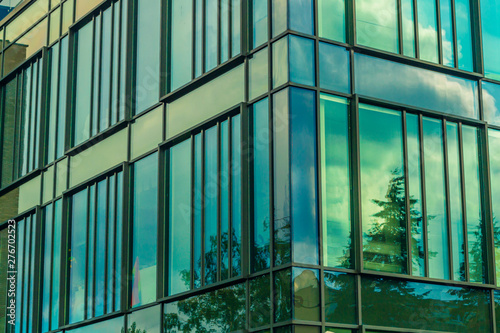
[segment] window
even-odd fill
[[[118,171],[74,194],[71,198],[71,212],[70,219],[71,223],[70,260],[69,323],[74,323],[88,318],[97,317],[120,309],[122,253],[121,254],[123,195],[123,173]]]
[[[496,284],[500,286],[500,234],[498,233],[500,220],[500,188],[497,186],[492,186],[491,189],[492,211],[493,215],[494,237],[495,256],[497,279]],[[491,184],[497,184],[500,179],[500,131],[490,129],[488,133],[490,169],[490,178]]]

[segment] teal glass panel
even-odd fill
[[[290,73],[290,81],[295,83],[313,86],[315,85],[315,78],[314,41],[311,39],[290,35],[289,39]]]
[[[318,0],[318,33],[319,37],[325,38],[341,42],[346,42],[345,1],[346,0]]]
[[[28,301],[28,305],[25,305],[25,309],[28,310],[26,317],[26,312],[24,318],[26,322],[24,326],[27,332],[33,332],[32,328],[35,321],[34,317],[35,315],[33,308],[35,300],[34,283],[36,278],[35,271],[35,257],[37,246],[36,239],[37,221],[35,215],[30,215],[31,233],[31,245],[30,250],[31,252],[30,257],[29,280],[29,297],[24,299]]]
[[[16,90],[17,80],[13,79],[5,85],[1,92],[2,96],[2,104],[3,109],[2,116],[2,149],[1,180],[1,186],[2,188],[12,182],[13,178],[14,156],[15,129],[16,113]]]
[[[114,288],[113,284],[115,271],[114,255],[116,247],[115,240],[116,235],[115,232],[115,216],[116,194],[116,175],[114,175],[109,177],[108,186],[108,205],[107,209],[108,215],[107,232],[106,236],[107,236],[106,244],[107,248],[106,269],[107,279],[104,288],[106,305],[104,311],[106,313],[110,313],[113,311],[114,293]]]
[[[185,299],[180,301],[169,303],[164,306],[163,323],[163,332],[228,332],[243,331],[246,323],[245,312],[245,293],[246,289],[244,284],[239,284],[228,287]]]
[[[319,84],[320,88],[346,93],[350,93],[350,61],[349,52],[345,48],[330,44],[319,42]]]
[[[111,73],[109,69],[112,65],[112,56],[111,52],[112,46],[112,10],[111,7],[102,13],[101,59],[100,83],[101,85],[99,117],[99,132],[109,127],[110,123],[110,100],[111,92],[110,88],[111,84]]]
[[[126,82],[127,56],[128,52],[127,45],[127,41],[128,21],[129,23],[128,14],[128,0],[121,0],[121,25],[120,48],[121,46],[120,55],[120,68],[119,97],[118,101],[119,101],[118,109],[119,119],[125,119],[125,108],[127,103]]]
[[[443,65],[451,67],[455,67],[454,54],[454,48],[452,20],[452,7],[451,0],[439,0],[441,19],[440,17],[441,29],[442,49]]]
[[[191,80],[192,56],[192,45],[191,41],[193,37],[192,29],[193,1],[175,0],[171,3],[172,11],[171,52],[170,60],[171,62],[171,91],[173,91],[187,83]]]
[[[29,136],[30,131],[29,126],[29,114],[31,107],[31,88],[32,66],[24,72],[22,85],[23,95],[22,116],[23,118],[21,128],[22,126],[22,142],[23,146],[22,159],[20,162],[21,166],[21,175],[27,174],[29,168],[28,163],[28,158]],[[14,80],[5,85],[6,93],[5,99],[7,102],[5,107],[7,111],[5,121],[6,122],[15,121],[8,116],[11,111],[14,112],[14,107],[15,99],[12,93],[15,93],[15,86],[11,86],[16,84]],[[14,154],[11,150],[9,154]],[[11,129],[15,129],[13,125]],[[5,133],[9,133],[8,129]],[[4,155],[5,153],[5,145],[4,147]]]
[[[289,127],[289,115],[288,111],[289,105],[289,90],[285,89],[273,95],[273,154],[274,161],[273,165],[274,181],[273,185],[274,189],[273,203],[274,211],[273,215],[274,219],[274,265],[276,266],[287,263],[291,261],[291,233],[290,182]]]
[[[381,50],[395,53],[399,53],[398,38],[398,13],[396,0],[358,0],[356,3],[356,25],[357,43],[366,46]]]
[[[95,316],[99,316],[105,313],[104,305],[105,287],[106,256],[105,258],[106,250],[107,218],[107,181],[103,180],[97,184],[96,193],[97,197],[96,214],[96,226],[95,237],[96,241],[95,256]]]
[[[218,63],[217,55],[218,47],[218,0],[206,0],[205,3],[205,71],[207,72],[216,67]]]
[[[270,239],[271,235],[270,230],[270,214],[271,210],[270,195],[270,165],[269,144],[270,140],[269,125],[269,103],[267,98],[256,103],[252,106],[253,120],[253,170],[253,219],[252,264],[252,272],[256,272],[270,267]]]
[[[64,146],[66,119],[66,99],[67,95],[66,92],[67,86],[64,84],[59,84],[59,96],[57,132],[57,143],[56,158],[63,156],[65,148]],[[61,54],[60,59],[60,73],[59,80],[64,83],[67,82],[68,72],[68,36],[60,40],[60,50]]]
[[[220,55],[221,63],[226,62],[229,58],[229,2],[232,0],[220,0],[220,51]],[[193,20],[189,20],[190,24]]]
[[[124,329],[124,317],[119,317],[117,318],[109,319],[93,324],[74,329],[70,330],[66,330],[66,332],[71,333],[84,333],[88,332],[103,333],[121,333],[125,332]],[[129,331],[130,333],[134,332],[135,333],[139,333],[139,331]]]
[[[116,188],[116,250],[115,267],[116,267],[114,275],[115,280],[114,289],[115,294],[114,297],[114,310],[116,311],[121,309],[121,303],[122,277],[121,273],[122,269],[122,242],[121,242],[123,235],[123,173],[117,173]]]
[[[201,76],[202,72],[202,68],[203,62],[202,64],[203,50],[203,40],[202,36],[203,30],[203,24],[202,19],[203,13],[202,0],[196,0],[195,5],[195,18],[194,16],[195,24],[195,32],[194,30],[195,38],[195,43],[194,54],[195,52],[194,61],[194,68],[195,74],[194,72],[195,77]]]
[[[135,90],[135,115],[158,102],[160,93],[159,83],[160,63],[160,52],[161,38],[160,34],[161,26],[161,0],[150,0],[146,1],[138,1],[137,12],[137,28],[136,35],[137,41]]]
[[[194,236],[193,249],[193,262],[194,268],[193,273],[194,287],[196,288],[201,286],[202,272],[202,202],[202,134],[197,134],[194,139],[194,193],[193,211],[194,219],[194,228],[193,232]]]
[[[482,81],[483,107],[484,120],[491,124],[496,125],[500,125],[500,85],[493,83]]]
[[[370,278],[366,277],[361,280],[362,309],[363,313],[363,324],[410,329],[455,332],[490,332],[490,305],[489,292],[483,289],[465,288],[399,280],[395,280],[378,277]],[[383,308],[383,316],[379,310]]]
[[[360,105],[359,112],[361,196],[364,268],[369,269],[397,273],[406,273],[406,233],[405,188],[403,163],[402,120],[399,112],[366,105]]]
[[[204,230],[205,234],[204,245],[205,275],[205,284],[207,285],[217,281],[218,253],[218,203],[217,191],[218,183],[218,148],[217,127],[212,127],[205,132],[205,165],[204,204]]]
[[[157,234],[157,208],[158,162],[157,152],[144,158],[135,163],[133,166],[132,216],[132,230],[133,234],[132,247],[132,254],[131,291],[131,306],[133,307],[149,303],[156,300],[156,284],[157,242],[156,237],[150,237]]]
[[[433,110],[472,118],[479,120],[477,82],[410,66],[355,53],[355,89],[356,93],[425,109]]]
[[[241,52],[241,0],[231,0],[231,36],[232,40],[231,47],[232,47],[231,56],[233,57]]]
[[[314,35],[314,17],[313,0],[296,0],[294,1],[289,1],[288,12],[289,10],[289,29],[310,35]]]
[[[458,126],[457,123],[447,122],[446,130],[447,132],[447,153],[449,188],[449,212],[451,223],[452,247],[453,268],[452,277],[455,280],[465,281],[465,263],[464,240],[464,232],[462,208],[462,183],[460,165],[460,158]]]
[[[332,272],[324,271],[325,297],[325,321],[335,323],[356,324],[356,289],[355,276],[346,273]]]
[[[268,39],[268,15],[267,11],[268,7],[268,0],[252,0],[252,48],[255,48],[266,42]]]
[[[463,70],[470,71],[474,71],[473,54],[472,37],[471,8],[470,0],[455,0],[455,12],[457,41],[458,63],[458,68]],[[483,44],[484,42],[484,30],[483,32]],[[484,53],[482,57],[487,57]]]
[[[112,71],[111,88],[111,96],[110,101],[111,107],[110,112],[111,120],[110,125],[114,125],[118,121],[122,119],[120,116],[118,109],[121,96],[119,95],[120,73],[120,61],[119,57],[120,53],[120,44],[119,46],[120,38],[120,8],[121,2],[118,2],[113,5],[113,31],[112,44],[113,50],[111,64]],[[126,78],[123,76],[122,85],[126,83]],[[124,18],[125,22],[128,18]]]
[[[100,94],[100,75],[102,70],[101,63],[101,47],[94,47],[94,56],[93,79],[93,93],[92,116],[92,120],[91,127],[90,136],[96,135],[99,131],[100,118],[99,120],[100,100],[99,98]],[[102,18],[102,14],[94,20],[95,24],[94,33],[94,44],[100,46],[101,42]]]
[[[410,245],[412,257],[412,269],[411,274],[417,276],[425,276],[425,254],[423,225],[422,204],[421,179],[421,139],[419,131],[419,119],[417,115],[411,114],[406,114],[406,127],[408,180],[408,188],[410,209],[411,229],[411,234]]]
[[[317,184],[317,166],[316,96],[314,91],[296,88],[290,88],[290,152],[291,206],[293,254],[293,261],[298,263],[319,264],[319,240]]]
[[[486,261],[484,262],[484,253],[486,245],[485,240],[485,222],[483,218],[482,203],[481,195],[482,191],[481,184],[479,154],[478,146],[479,142],[479,130],[473,127],[462,125],[464,164],[464,176],[466,208],[467,231],[469,267],[469,277],[471,282],[484,282]]]
[[[272,37],[275,37],[282,33],[286,31],[288,27],[288,0],[272,0]]]
[[[292,319],[292,288],[291,281],[292,283],[291,269],[287,269],[285,270],[279,271],[274,274],[274,322],[279,322],[288,320]]]
[[[52,162],[55,158],[56,135],[57,119],[57,105],[59,69],[59,53],[60,43],[57,43],[48,51],[49,57],[50,70],[48,71],[49,79],[49,84],[47,85],[48,93],[48,104],[46,116],[46,122],[48,125],[46,140],[46,147],[44,161],[48,163]]]
[[[270,279],[270,275],[266,274],[258,277],[250,281],[250,294],[249,292],[250,300],[250,327],[255,328],[267,325],[271,322],[271,300]]]
[[[293,319],[301,320],[320,321],[320,311],[321,307],[320,296],[319,270],[299,268],[294,267],[292,270],[293,280],[293,297],[294,301],[293,310]]]
[[[281,86],[289,81],[289,72],[288,68],[289,60],[288,43],[289,37],[283,37],[277,41],[272,44],[272,62],[273,88]]]
[[[229,244],[229,239],[230,235],[229,228],[229,209],[230,205],[229,192],[229,161],[229,120],[226,120],[220,124],[220,185],[219,183],[220,191],[220,262],[220,279],[225,281],[229,276],[229,257],[230,253]]]
[[[191,250],[191,140],[187,140],[170,148],[169,189],[169,258],[168,262],[169,266],[169,288],[168,293],[171,295],[189,290],[190,286],[191,276],[190,268],[191,264],[190,256]]]
[[[423,122],[423,144],[424,150],[425,172],[426,217],[429,258],[429,277],[441,279],[450,279],[449,267],[448,236],[446,203],[443,137],[442,121],[424,117]]]
[[[128,331],[126,332],[135,333],[161,333],[160,327],[161,309],[161,305],[156,306],[150,307],[139,311],[133,312],[127,317]]]
[[[418,25],[419,45],[420,59],[435,63],[439,63],[438,48],[437,13],[436,4],[436,0],[418,0]]]
[[[74,110],[75,114],[74,119],[74,126],[75,130],[74,137],[74,145],[78,145],[90,137],[90,114],[91,110],[89,101],[91,100],[92,61],[93,25],[90,23],[80,29],[77,34],[77,43],[76,64],[75,69],[76,73],[75,86],[75,93]]]
[[[498,47],[500,32],[500,25],[497,24],[500,20],[500,7],[496,0],[483,0],[480,2],[481,10],[481,17],[483,56],[484,68],[485,76],[493,79],[500,80],[500,60],[498,57]]]
[[[87,266],[88,276],[92,277],[89,281],[87,289],[87,314],[92,316],[95,300],[94,295],[95,295],[94,291],[95,259],[94,261],[95,255],[94,256],[96,244],[95,240],[96,232],[96,202],[96,189],[97,185],[95,184],[89,187],[89,213],[88,236],[88,262]]]
[[[269,70],[268,66],[269,60],[268,48],[267,47],[262,50],[258,52],[253,54],[252,58],[248,62],[248,66],[249,76],[248,81],[249,99],[251,100],[267,92],[269,84]]]
[[[87,232],[86,228],[87,222],[87,191],[85,190],[74,195],[72,199],[71,244],[71,254],[69,258],[69,271],[70,276],[69,287],[69,324],[84,320],[85,279],[86,255],[86,238]]]
[[[53,240],[54,247],[53,250],[53,268],[51,284],[52,301],[51,306],[51,322],[50,326],[51,330],[53,330],[59,327],[59,313],[60,305],[59,301],[60,281],[60,271],[61,249],[62,219],[62,199],[55,201],[54,215]]]
[[[17,236],[16,234],[17,242],[16,246],[17,252],[17,256],[21,259],[17,261],[17,267],[18,274],[16,283],[19,287],[15,298],[16,304],[22,304],[22,295],[23,297],[22,289],[24,277],[23,275],[24,269],[24,261],[23,259],[25,251],[25,224],[22,220],[17,223]],[[15,322],[15,327],[20,327],[21,320],[22,314],[22,306],[18,306],[15,311],[16,315]]]
[[[45,332],[49,330],[50,306],[50,290],[51,292],[50,284],[51,272],[53,264],[52,260],[53,222],[53,205],[49,203],[43,210],[44,241],[43,272],[42,304],[41,325],[42,332]]]
[[[492,215],[492,221],[493,219],[495,261],[496,271],[497,285],[500,285],[500,186],[492,186],[491,189]],[[490,129],[488,132],[489,156],[489,162],[490,178],[491,184],[500,184],[500,131]]]
[[[415,44],[415,24],[414,5],[414,1],[418,0],[401,0],[402,26],[403,51],[403,55],[410,57],[416,57]]]
[[[321,154],[322,208],[323,252],[323,262],[325,266],[351,268],[352,262],[351,213],[349,158],[349,103],[347,99],[324,94],[320,94]]]
[[[242,143],[241,136],[241,116],[238,115],[231,118],[231,132],[232,130],[231,143],[231,186],[232,205],[231,236],[232,272],[231,277],[239,276],[241,274],[242,266],[242,196],[242,182],[241,173],[237,171],[242,169],[242,154],[241,147]]]

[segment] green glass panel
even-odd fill
[[[267,47],[262,50],[254,54],[248,63],[249,69],[249,101],[267,92],[268,91],[269,79],[268,66],[269,60],[268,49]]]
[[[348,329],[343,329],[330,327],[326,327],[324,332],[327,333],[353,333],[353,331]],[[385,333],[381,331],[380,331],[375,332],[377,333]],[[374,332],[373,332],[365,331],[368,333],[376,333]]]
[[[315,50],[314,41],[311,39],[290,35],[289,38],[289,59],[290,81],[295,83],[312,86],[315,86],[315,62],[314,58]]]
[[[52,255],[53,229],[53,205],[50,204],[43,208],[43,213],[44,239],[43,246],[44,250],[43,263],[43,278],[42,301],[41,327],[43,332],[49,331],[50,294],[50,281],[52,266]]]
[[[449,265],[448,240],[448,235],[445,186],[445,180],[442,121],[424,117],[423,122],[423,138],[425,169],[425,177],[426,215],[429,258],[429,275],[431,278],[450,279]]]
[[[399,112],[361,104],[359,114],[360,150],[362,219],[364,268],[396,273],[405,273],[407,257],[406,252],[406,230],[405,191],[403,161],[402,120]]]
[[[335,323],[356,324],[356,289],[355,276],[350,274],[324,271],[325,297],[325,321]]]
[[[61,10],[59,6],[57,9],[50,14],[50,19],[49,40],[49,44],[53,43],[60,35]]]
[[[277,87],[288,82],[289,78],[288,62],[288,37],[285,37],[273,43],[272,49],[273,81],[273,88]]]
[[[452,5],[451,0],[439,0],[441,19],[440,17],[441,28],[442,50],[443,65],[451,67],[455,67],[454,53],[455,55],[454,48],[452,20]]]
[[[350,268],[352,264],[351,229],[351,218],[350,214],[351,206],[350,194],[349,151],[349,144],[348,140],[349,134],[349,104],[348,100],[321,93],[320,101],[321,147],[321,166],[322,192],[323,262],[325,266]]]
[[[289,23],[289,29],[292,30],[310,35],[314,35],[314,0],[295,0],[293,1],[289,1],[288,7]]]
[[[161,333],[160,327],[161,309],[161,305],[157,305],[152,307],[131,313],[127,318],[128,330],[127,332],[132,333]]]
[[[346,40],[345,5],[345,0],[318,0],[318,21],[319,37],[325,38],[341,42],[345,42]]]
[[[231,22],[232,26],[231,33],[232,43],[231,48],[232,46],[231,56],[233,57],[241,52],[241,0],[231,0]]]
[[[483,112],[484,120],[491,124],[496,125],[500,125],[500,85],[490,82],[482,81],[482,86]]]
[[[219,203],[218,196],[214,194],[217,193],[218,179],[218,146],[217,127],[212,127],[205,132],[205,162],[204,205],[204,250],[205,272],[205,284],[208,285],[217,282],[218,272],[218,249],[219,245],[218,238],[218,207]]]
[[[192,20],[193,8],[192,1],[176,0],[171,3],[172,9],[172,13],[171,50],[172,50],[170,59],[171,63],[171,91],[173,91],[187,83],[191,80],[192,56],[192,45],[191,41],[193,36],[192,27],[193,29]]]
[[[59,327],[59,312],[60,307],[59,303],[60,281],[60,271],[61,267],[56,263],[59,263],[61,259],[61,251],[62,243],[61,245],[62,225],[62,199],[55,201],[54,216],[54,225],[53,229],[54,235],[53,242],[54,246],[53,251],[53,263],[54,261],[51,284],[52,297],[51,312],[51,331]]]
[[[356,3],[356,23],[357,43],[366,46],[381,50],[395,53],[399,53],[398,38],[398,19],[397,0],[358,0]]]
[[[193,177],[194,186],[193,190],[194,194],[193,210],[194,226],[193,235],[194,242],[193,255],[194,267],[193,273],[194,287],[197,288],[201,286],[202,272],[202,194],[202,133],[195,135],[194,142],[194,179]]]
[[[272,36],[275,37],[287,30],[288,26],[288,12],[287,14],[288,8],[288,0],[272,0]]]
[[[286,270],[279,271],[274,274],[274,322],[278,322],[285,321],[292,319],[292,301],[291,268]]]
[[[437,63],[439,62],[438,51],[438,41],[436,0],[418,0],[418,24],[419,46],[420,58],[427,61]]]
[[[321,331],[321,327],[313,326],[300,326],[296,325],[298,326],[293,326],[294,328],[294,333],[320,333]]]
[[[418,0],[401,0],[402,24],[403,51],[403,55],[411,57],[415,57],[415,28],[414,5],[414,1]]]
[[[498,42],[500,34],[500,25],[497,24],[500,20],[500,6],[498,6],[498,1],[494,0],[480,0],[481,10],[481,24],[483,53],[483,57],[485,76],[493,79],[500,80],[500,60],[498,57]],[[457,6],[457,15],[459,10],[460,6]]]
[[[230,205],[229,192],[229,180],[230,176],[229,171],[230,167],[229,152],[229,120],[226,120],[220,124],[220,176],[219,190],[220,196],[220,244],[220,279],[223,280],[229,278],[229,257],[230,253],[229,244],[230,237],[229,226],[229,209]]]
[[[74,119],[74,145],[77,145],[89,138],[91,105],[89,102],[91,99],[92,62],[93,26],[91,22],[79,30],[77,36],[76,70],[74,112],[75,112]]]
[[[103,333],[125,333],[124,326],[124,317],[119,317],[117,318],[109,319],[93,324],[74,329],[70,330],[66,330],[65,332],[72,333],[84,333],[88,332]],[[128,331],[128,333],[139,333],[139,331]],[[141,333],[145,333],[142,330]],[[149,331],[146,332],[149,333]]]
[[[268,0],[252,0],[252,29],[253,27],[252,34],[253,37],[252,42],[252,48],[255,48],[266,42],[268,39],[268,15],[267,11],[268,7]]]
[[[47,86],[49,91],[48,96],[48,111],[46,115],[46,122],[48,123],[47,140],[44,162],[49,163],[55,159],[56,134],[57,118],[58,89],[59,67],[59,53],[60,43],[53,46],[49,51],[49,64],[50,68],[49,73],[49,83]]]
[[[254,328],[270,324],[271,322],[271,304],[270,293],[271,295],[270,286],[270,275],[266,274],[259,277],[250,281],[250,327]]]
[[[500,285],[500,186],[492,186],[491,189],[492,214],[494,237],[494,245],[497,285]],[[489,162],[490,178],[491,184],[500,184],[500,131],[491,129],[488,132],[489,156]],[[497,321],[498,324],[500,321]]]
[[[226,62],[229,58],[229,5],[231,0],[220,0],[220,7],[219,11],[220,23],[220,62],[222,63]],[[190,24],[193,20],[189,20]]]
[[[0,93],[2,94],[3,103],[2,136],[2,144],[1,185],[0,187],[4,187],[13,181],[14,154],[15,132],[16,106],[16,91],[17,79],[13,79],[5,85]]]
[[[217,55],[218,47],[218,0],[205,0],[205,34],[205,71],[207,72],[216,67],[218,63]]]
[[[233,170],[242,170],[242,155],[241,120],[241,116],[238,115],[231,118],[231,128],[232,132],[231,137],[231,169],[233,171],[231,175],[232,181],[231,183],[232,187],[231,191],[232,201],[231,239],[232,269],[231,276],[233,277],[241,275],[242,265],[242,183],[242,178],[240,173]]]
[[[320,308],[321,310],[320,294],[319,271],[311,269],[295,268],[292,269],[293,281],[293,319],[299,320],[320,321]]]

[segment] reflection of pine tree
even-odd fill
[[[147,333],[147,331],[145,330],[141,330],[141,329],[136,327],[136,322],[133,322],[130,328],[128,328],[127,333]],[[124,333],[125,330],[122,328],[121,332]]]

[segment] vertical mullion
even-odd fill
[[[450,195],[451,197],[450,188],[449,169],[448,156],[447,133],[447,122],[444,118],[442,122],[443,140],[444,166],[445,174],[445,184],[447,221],[447,226],[448,232],[447,236],[448,248],[448,254],[449,263],[448,261],[449,271],[449,279],[454,280],[453,250],[453,245],[451,216],[450,212],[451,210]]]
[[[425,168],[424,145],[423,122],[423,117],[420,113],[419,118],[420,155],[420,166],[421,170],[420,174],[421,176],[420,183],[421,181],[422,204],[423,226],[424,253],[425,271],[425,277],[429,277],[429,264],[428,243],[427,222],[428,224],[427,213],[427,202],[426,198],[427,194],[426,192],[425,177]]]
[[[462,211],[463,221],[464,247],[465,271],[465,281],[469,282],[469,262],[468,239],[467,215],[466,200],[465,175],[464,170],[464,159],[463,142],[462,127],[462,123],[458,123],[458,133],[459,137],[458,141],[459,145],[459,150],[460,172],[461,181]]]
[[[454,56],[454,60],[455,68],[459,68],[458,57],[458,46],[457,37],[456,16],[456,11],[455,0],[449,0],[451,1],[451,5],[452,25],[452,31]]]
[[[403,145],[404,176],[405,196],[405,214],[406,236],[406,243],[407,259],[406,274],[412,275],[412,238],[411,211],[410,204],[409,181],[408,152],[407,133],[407,121],[406,117],[407,113],[405,109],[402,113]]]
[[[443,65],[443,50],[441,23],[441,22],[440,1],[441,0],[435,0],[436,6],[436,17],[438,37],[438,59],[439,64]]]
[[[418,60],[420,57],[419,44],[419,40],[418,21],[418,9],[417,0],[412,0],[413,2],[413,7],[414,23],[415,47],[415,56]]]

